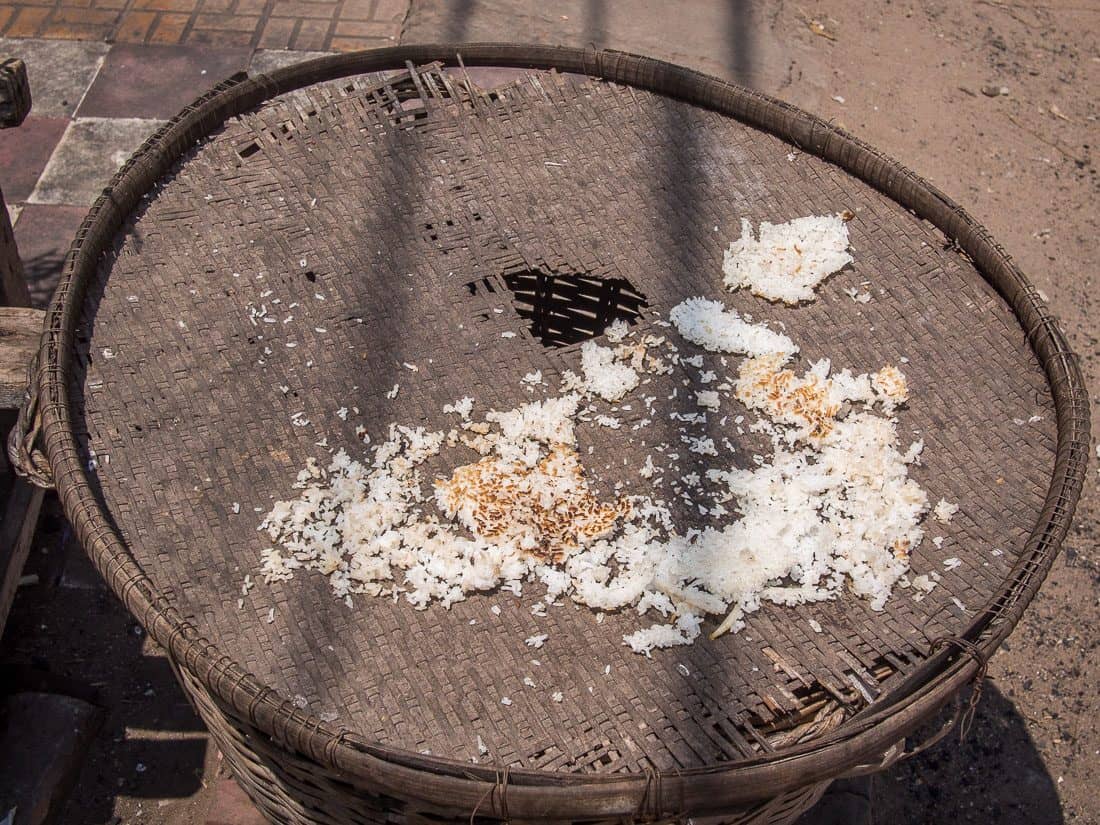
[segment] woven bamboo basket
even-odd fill
[[[230,78],[189,107],[138,150],[91,209],[69,253],[10,452],[22,473],[56,490],[79,538],[110,586],[170,657],[180,681],[245,790],[272,822],[667,821],[693,817],[733,823],[787,823],[812,806],[834,778],[883,769],[915,748],[905,738],[976,681],[1039,587],[1067,531],[1086,471],[1089,409],[1076,358],[1034,289],[980,224],[933,186],[840,129],[784,103],[678,66],[624,53],[551,47],[489,44],[400,47],[328,57],[258,76]],[[387,600],[335,601],[319,577],[240,588],[259,565],[258,521],[317,447],[320,429],[292,424],[324,419],[334,438],[355,444],[355,420],[331,415],[350,396],[370,428],[398,416],[429,424],[440,405],[470,393],[492,406],[526,401],[518,380],[532,368],[558,376],[616,312],[642,324],[687,295],[711,292],[723,249],[744,215],[760,221],[839,211],[850,208],[855,267],[827,283],[820,300],[793,312],[746,296],[723,296],[740,310],[796,331],[804,353],[865,370],[905,355],[914,401],[898,420],[927,442],[919,483],[962,507],[945,538],[961,562],[923,602],[896,593],[879,613],[852,596],[807,608],[761,607],[742,632],[643,658],[621,646],[628,618],[561,608],[548,619],[553,641],[535,665],[522,640],[536,596],[477,595],[446,610],[415,611]],[[309,319],[308,327],[249,324],[249,309],[266,294]],[[563,689],[564,702],[545,702],[518,682],[532,669]],[[924,542],[912,566],[935,570],[942,559]],[[875,300],[856,303],[843,290],[869,281]]]

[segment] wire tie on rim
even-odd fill
[[[602,78],[601,65],[601,51],[593,41],[589,41],[582,51],[582,74],[590,78]],[[588,65],[590,57],[592,61],[592,66]]]
[[[501,815],[505,823],[510,822],[507,800],[507,792],[509,781],[509,765],[504,765],[502,776],[498,776],[497,785],[500,789],[500,804],[499,806]]]
[[[481,807],[487,799],[493,798],[499,790],[499,803],[498,808],[501,817],[506,824],[510,819],[508,814],[507,791],[510,767],[505,765],[502,773],[500,769],[495,768],[495,776],[493,784],[489,786],[479,799],[471,813],[469,821],[470,825],[474,825],[476,817]]]
[[[959,733],[960,743],[965,739],[971,729],[982,693],[984,682],[988,669],[988,660],[985,654],[972,642],[957,636],[944,636],[936,639],[932,642],[931,651],[935,651],[950,645],[974,659],[978,667],[972,679],[973,687],[965,709],[960,719]]]
[[[648,759],[644,762],[645,786],[642,797],[639,801],[635,816],[631,821],[656,821],[663,813],[663,797],[660,773],[654,767]]]
[[[492,785],[484,792],[478,800],[470,816],[469,825],[474,825],[476,817],[481,806],[493,791],[496,785]]]

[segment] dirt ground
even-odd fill
[[[945,0],[922,2],[693,2],[571,0],[549,4],[502,0],[416,0],[405,19],[402,41],[465,40],[534,41],[619,48],[676,61],[772,93],[840,124],[929,179],[961,203],[991,230],[1048,298],[1081,359],[1093,398],[1100,395],[1100,344],[1094,312],[1100,191],[1092,143],[1100,137],[1100,0]],[[955,738],[876,779],[874,820],[879,823],[1100,823],[1100,691],[1100,557],[1096,548],[1100,501],[1093,467],[1066,547],[1020,626],[994,659],[974,727],[962,745]],[[219,767],[217,757],[173,682],[165,661],[64,541],[64,523],[52,516],[42,534],[30,572],[41,571],[43,586],[21,590],[2,654],[5,659],[32,660],[95,685],[111,712],[65,817],[67,823],[198,823],[204,820]]]

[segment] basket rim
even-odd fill
[[[1041,585],[1066,535],[1085,478],[1089,443],[1089,409],[1084,381],[1075,355],[1037,292],[991,235],[956,203],[913,172],[834,125],[777,99],[665,61],[617,51],[523,44],[481,43],[398,46],[322,57],[252,77],[239,74],[213,88],[161,128],[138,149],[91,208],[68,253],[59,286],[48,309],[29,404],[37,404],[44,447],[63,508],[83,546],[112,588],[157,642],[232,714],[245,719],[273,740],[339,772],[350,781],[363,780],[382,793],[514,816],[627,815],[649,810],[655,798],[678,802],[680,811],[705,811],[758,800],[816,781],[831,779],[860,763],[872,762],[960,691],[980,670],[979,661],[952,645],[932,655],[865,710],[819,738],[766,755],[677,772],[600,775],[517,770],[503,772],[508,801],[491,790],[501,785],[500,768],[379,746],[351,730],[331,727],[263,684],[204,637],[153,584],[117,534],[104,504],[92,493],[73,427],[68,387],[76,328],[98,259],[134,206],[187,150],[229,118],[280,94],[322,81],[434,61],[472,65],[567,71],[640,88],[714,110],[774,135],[847,171],[942,230],[1011,308],[1046,376],[1055,404],[1057,435],[1055,462],[1044,505],[1020,557],[1001,588],[960,635],[987,657],[1004,641]]]

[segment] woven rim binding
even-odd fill
[[[134,206],[187,150],[231,117],[296,88],[341,77],[460,57],[467,64],[575,72],[639,88],[712,109],[770,133],[849,172],[936,226],[964,252],[1013,310],[1047,376],[1055,404],[1058,436],[1052,479],[1040,517],[1001,593],[987,603],[961,637],[989,656],[1014,627],[1048,571],[1067,532],[1085,477],[1089,438],[1089,415],[1085,385],[1075,356],[1035,290],[992,237],[957,204],[909,170],[831,124],[781,101],[679,66],[622,52],[511,44],[447,44],[394,47],[321,58],[252,78],[237,74],[204,95],[145,142],[92,207],[68,253],[60,285],[48,310],[33,391],[41,421],[41,436],[62,504],[82,543],[111,587],[157,642],[215,696],[276,741],[379,792],[413,800],[438,801],[486,815],[500,815],[499,772],[492,767],[380,747],[345,729],[334,729],[271,690],[218,650],[157,591],[122,543],[101,503],[93,496],[72,426],[68,380],[85,290],[101,256]],[[833,778],[858,764],[874,761],[960,691],[978,670],[979,662],[950,644],[898,681],[886,695],[832,733],[767,756],[672,773],[612,775],[552,774],[520,769],[507,774],[507,806],[510,816],[572,818],[633,815],[651,806],[654,792],[675,812],[715,812]]]

